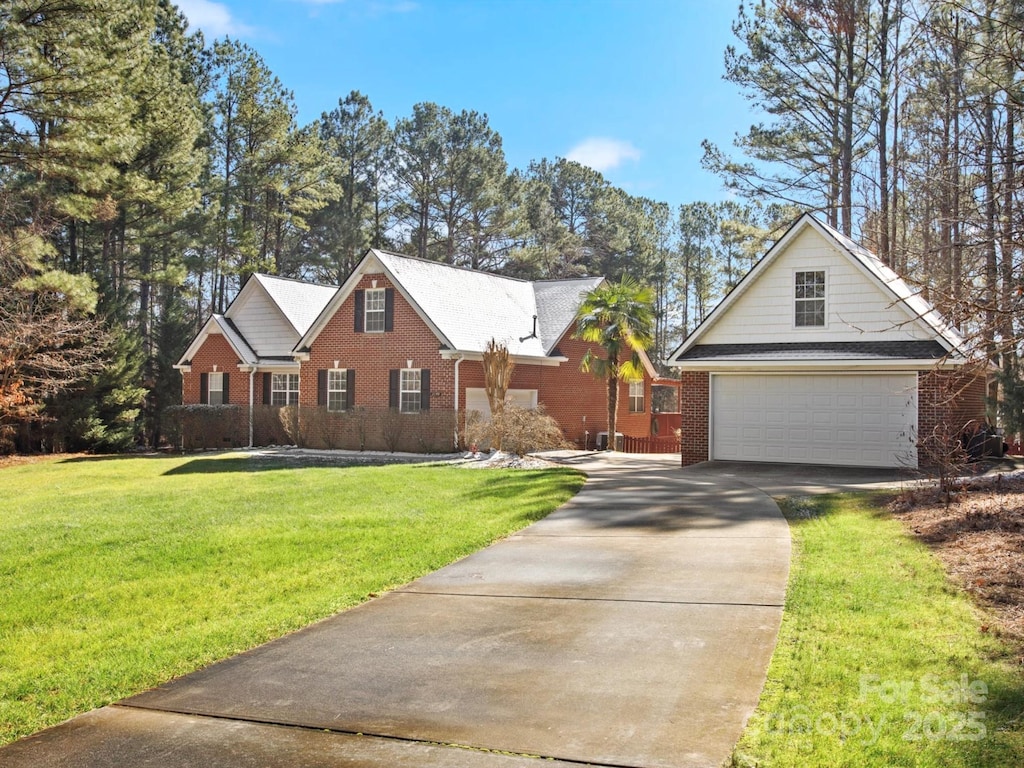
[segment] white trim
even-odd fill
[[[210,335],[222,335],[243,364],[252,364],[256,362],[256,355],[243,337],[232,329],[228,324],[224,316],[215,314],[210,316],[174,367],[183,370],[191,361],[201,348]],[[245,345],[246,349],[242,349],[240,344]]]
[[[518,355],[510,355],[510,359],[517,364],[555,367],[569,360],[566,356],[541,357]],[[483,357],[483,353],[478,351],[456,350],[442,350],[438,353],[442,359],[451,360],[457,360],[461,359],[475,361],[482,361]]]
[[[694,360],[673,364],[682,371],[731,372],[788,372],[813,371],[823,372],[829,370],[839,373],[852,369],[863,372],[874,370],[887,372],[906,371],[925,371],[937,369],[954,369],[966,365],[969,361],[948,358],[927,360],[917,359],[871,359],[857,360],[835,359],[811,359],[798,361],[788,360],[738,360],[732,361]]]

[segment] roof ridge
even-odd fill
[[[315,282],[306,280],[299,278],[288,277],[259,272],[254,272],[253,275],[258,278],[269,278],[275,280],[293,282],[305,286],[325,288],[336,290],[339,286],[330,284]]]
[[[529,280],[471,267],[450,264],[423,257],[397,253],[383,249],[373,248],[372,251],[393,257],[460,271],[530,285],[547,281],[535,280]]]

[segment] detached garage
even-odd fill
[[[719,460],[883,467],[918,467],[920,441],[944,423],[955,434],[985,420],[985,367],[973,365],[964,352],[964,340],[931,306],[876,257],[810,216],[803,216],[792,227],[668,360],[682,373],[682,464]]]

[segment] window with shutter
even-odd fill
[[[422,402],[421,369],[402,369],[400,373],[399,402],[399,410],[403,413],[418,413],[422,408]]]
[[[348,406],[348,373],[347,369],[330,369],[327,372],[327,409],[330,411],[344,411]]]

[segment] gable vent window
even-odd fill
[[[365,318],[364,327],[366,332],[385,332],[385,315],[386,305],[384,288],[378,288],[365,290]]]
[[[825,326],[825,271],[797,271],[795,275],[795,327],[800,328]]]

